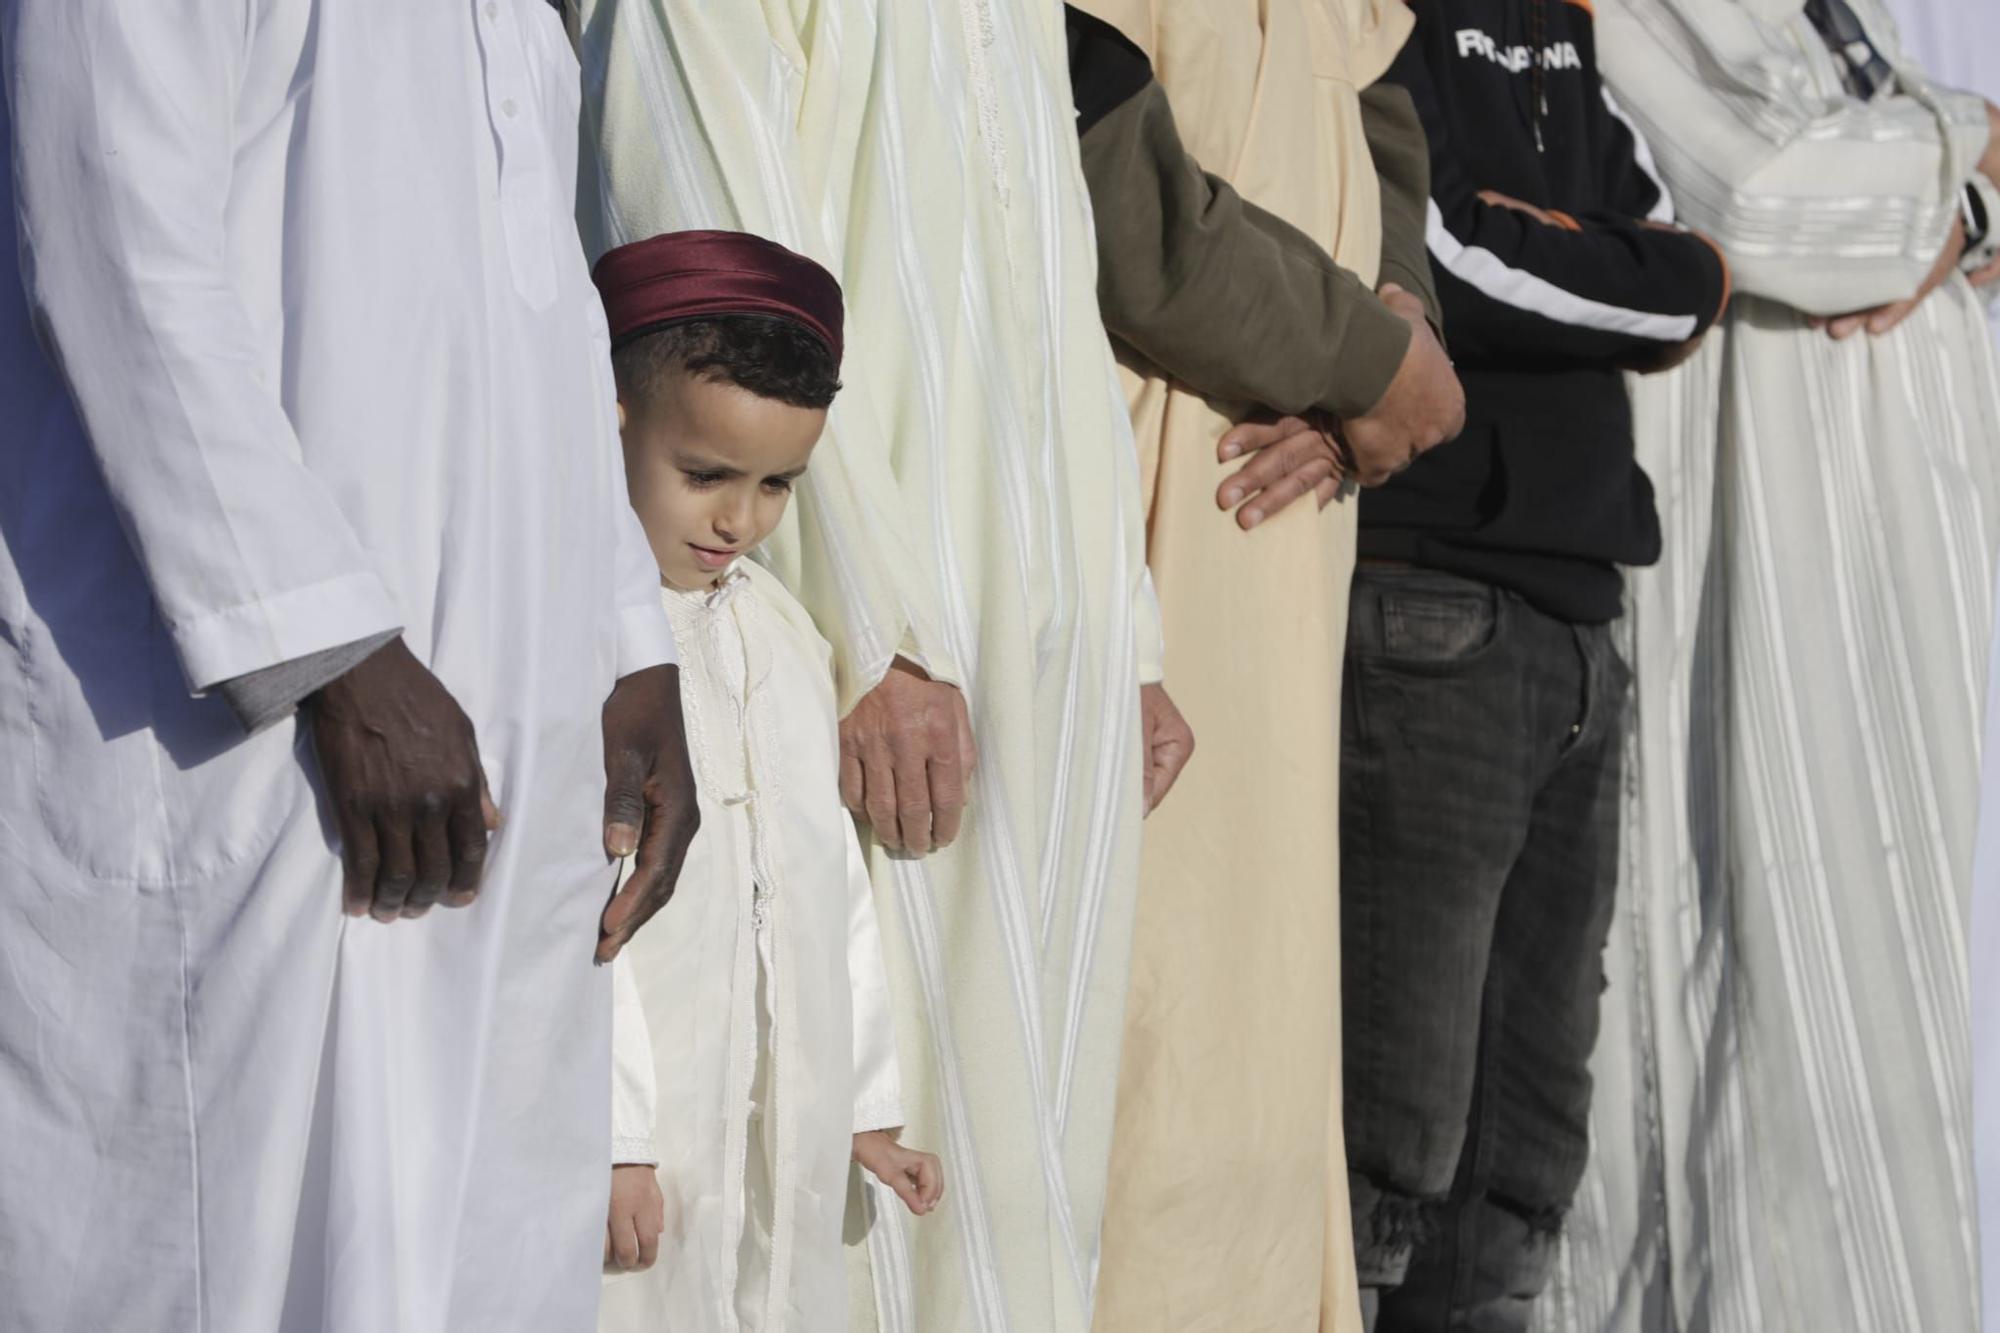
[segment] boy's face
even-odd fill
[[[678,589],[693,590],[711,585],[742,555],[762,541],[778,524],[825,424],[826,410],[798,407],[760,396],[735,385],[684,374],[666,376],[643,402],[620,406],[628,488],[664,580]]]

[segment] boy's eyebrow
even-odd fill
[[[673,459],[675,466],[681,469],[727,476],[744,476],[743,469],[731,463],[694,453],[676,450]]]

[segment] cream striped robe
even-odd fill
[[[2000,393],[1979,302],[1955,277],[1893,335],[1834,343],[1804,321],[1910,293],[1928,270],[1986,132],[1979,102],[1930,87],[1897,53],[1892,27],[1872,0],[1853,3],[1899,72],[1898,89],[1866,106],[1846,96],[1831,55],[1794,0],[1599,0],[1600,59],[1618,98],[1647,132],[1683,220],[1716,236],[1733,260],[1739,293],[1723,343],[1678,376],[1636,389],[1642,460],[1659,488],[1667,558],[1630,585],[1639,699],[1628,800],[1625,904],[1607,962],[1612,981],[1597,1064],[1596,1159],[1574,1209],[1564,1261],[1539,1313],[1543,1329],[1953,1333],[1978,1327],[1970,1142],[1966,919],[1994,548],[2000,528]]]
[[[942,1212],[916,1223],[890,1199],[869,1235],[870,1281],[856,1281],[857,1326],[930,1333],[1062,1333],[1088,1326],[1129,957],[1139,825],[1138,680],[1158,676],[1156,615],[1145,575],[1135,447],[1095,299],[1094,252],[1069,95],[1060,6],[1016,0],[799,0],[586,0],[579,23],[588,123],[603,169],[581,198],[586,240],[596,249],[672,229],[713,225],[756,231],[821,259],[843,280],[849,306],[845,387],[801,495],[799,528],[781,535],[773,564],[833,641],[844,709],[902,652],[967,690],[981,754],[965,835],[948,851],[917,861],[871,852],[905,1076],[906,1140],[943,1154],[951,1191]]]

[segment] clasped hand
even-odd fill
[[[1238,526],[1250,530],[1309,493],[1322,509],[1338,495],[1344,480],[1375,487],[1409,466],[1422,453],[1456,436],[1464,424],[1464,395],[1458,379],[1417,298],[1393,282],[1379,288],[1378,297],[1411,328],[1411,337],[1397,371],[1381,399],[1367,412],[1340,423],[1320,413],[1243,423],[1224,434],[1218,443],[1218,461],[1226,463],[1247,454],[1251,457],[1219,485],[1215,501],[1221,509],[1235,509]]]

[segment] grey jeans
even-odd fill
[[[1597,1035],[1602,959],[1615,892],[1620,749],[1630,676],[1605,627],[1562,623],[1491,585],[1422,570],[1362,567],[1351,600],[1342,736],[1342,890],[1345,1122],[1360,1281],[1379,1330],[1524,1330],[1586,1160],[1590,1054]]]

